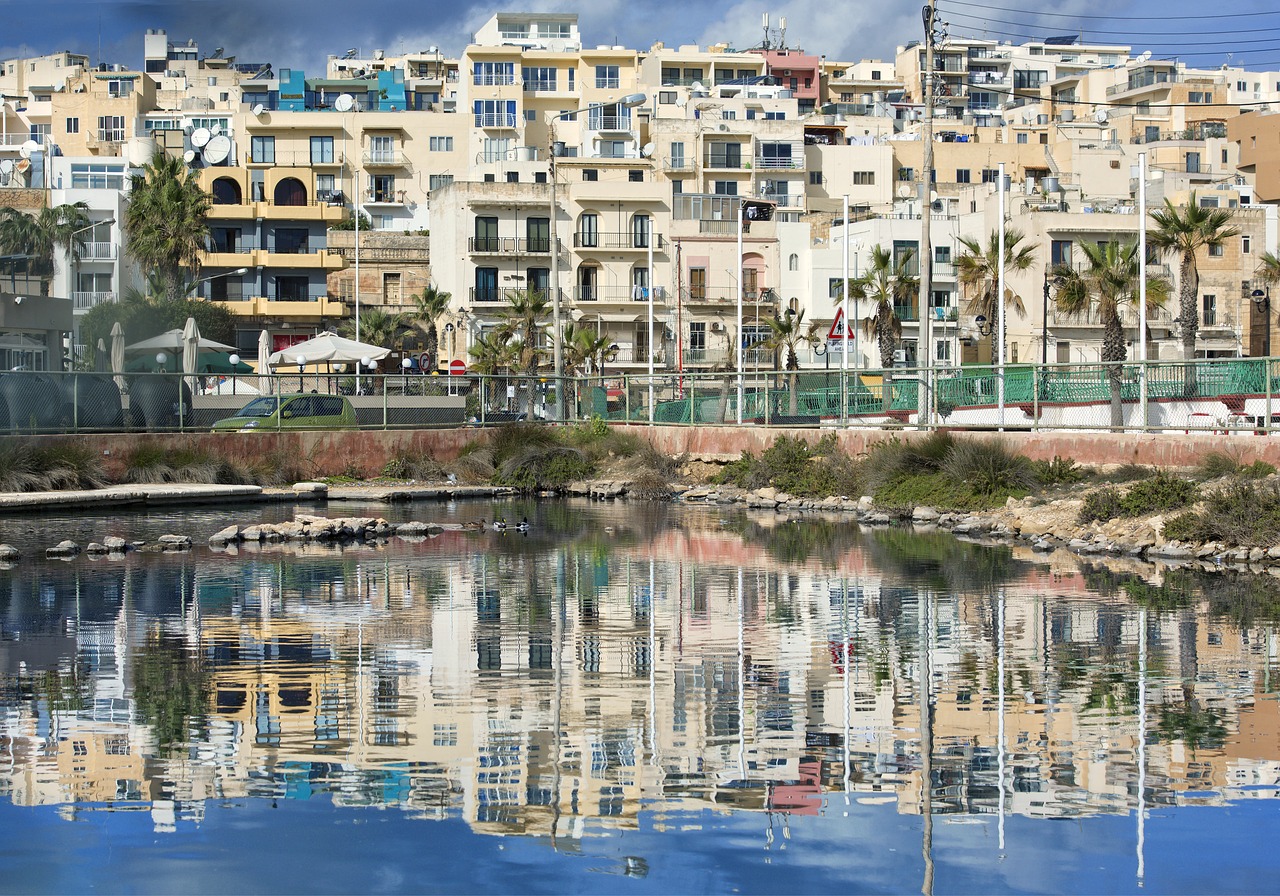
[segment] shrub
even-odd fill
[[[1244,464],[1236,457],[1222,451],[1214,451],[1206,454],[1197,466],[1197,477],[1203,480],[1210,480],[1230,476],[1257,479],[1264,478],[1276,472],[1275,467],[1263,461],[1256,460],[1249,464]]]
[[[1198,543],[1213,541],[1244,547],[1270,547],[1280,542],[1280,485],[1273,481],[1264,482],[1236,480],[1205,495],[1200,509],[1175,516],[1166,522],[1163,533],[1167,538]]]
[[[1107,486],[1086,494],[1078,519],[1082,523],[1111,520],[1121,514],[1120,503],[1121,499],[1119,490],[1112,486]]]
[[[133,483],[167,483],[171,482],[198,483],[246,484],[254,480],[251,472],[222,457],[197,447],[173,447],[144,442],[133,448],[123,458],[125,466],[124,480]]]
[[[382,476],[393,479],[436,480],[444,478],[444,468],[429,453],[399,446],[383,468]]]
[[[1039,482],[1043,486],[1050,487],[1080,483],[1085,477],[1084,471],[1072,460],[1055,455],[1052,461],[1032,461],[1032,467]]]
[[[906,476],[934,472],[941,470],[943,461],[955,446],[956,440],[949,433],[938,431],[921,440],[905,441],[894,437],[873,445],[864,461],[862,473],[868,488],[876,492],[885,486]]]
[[[1038,482],[1032,463],[1024,456],[1014,453],[998,440],[966,440],[954,444],[941,463],[941,470],[957,485],[964,485],[977,496],[990,497],[1025,494]]]
[[[779,436],[758,458],[746,451],[738,460],[726,465],[715,481],[750,489],[772,486],[786,493],[806,497],[856,494],[860,489],[858,464],[841,450],[833,434],[828,434],[812,446],[802,438],[785,435]]]
[[[1154,475],[1133,485],[1120,501],[1121,513],[1126,516],[1138,516],[1181,508],[1197,500],[1198,488],[1194,482],[1158,469]]]

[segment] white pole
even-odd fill
[[[1002,161],[999,166],[998,175],[999,180],[998,185],[999,196],[998,209],[999,218],[997,303],[998,309],[996,326],[997,330],[998,372],[997,388],[998,392],[998,423],[1003,430],[1005,422],[1005,325],[1006,319],[1005,294],[1005,165]]]
[[[1139,261],[1138,269],[1139,277],[1138,302],[1138,347],[1141,421],[1144,431],[1148,425],[1148,384],[1146,331],[1148,322],[1147,317],[1146,236],[1146,152],[1138,154],[1139,182],[1139,245],[1138,249]]]
[[[352,187],[354,191],[353,205],[355,216],[354,241],[354,305],[355,339],[358,343],[361,338],[360,321],[360,169],[358,164],[353,164],[354,174]],[[360,394],[360,366],[357,362],[357,369],[355,381],[356,393]],[[357,157],[358,159],[362,141],[357,140]]]
[[[1006,695],[1005,690],[1005,593],[1002,587],[998,595],[998,618],[997,629],[998,651],[998,814],[998,833],[999,849],[1003,855],[1005,847],[1006,761],[1005,702]]]
[[[1147,671],[1148,660],[1147,649],[1147,612],[1143,608],[1139,613],[1139,629],[1138,710],[1137,764],[1138,783],[1137,790],[1137,876],[1140,887],[1145,877],[1145,791],[1146,785]]]
[[[841,313],[843,318],[844,332],[840,335],[841,353],[841,422],[847,424],[848,410],[848,376],[849,332],[851,325],[848,311],[850,239],[849,218],[849,195],[845,194],[842,201],[843,219],[843,235],[842,302]]]
[[[741,199],[738,204],[737,256],[735,277],[737,286],[736,321],[736,339],[739,344],[736,348],[737,366],[737,404],[736,421],[740,426],[743,422],[744,386],[744,343],[742,330],[743,324],[743,250],[744,219],[745,207]]]
[[[654,329],[654,278],[653,261],[654,253],[653,238],[653,219],[650,215],[648,219],[647,248],[648,252],[647,265],[648,332],[648,415],[650,425],[654,423]]]

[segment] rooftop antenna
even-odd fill
[[[762,14],[762,26],[764,34],[762,46],[765,50],[769,50],[769,31],[770,19],[768,11]]]
[[[785,35],[787,24],[787,20],[785,16],[781,16],[779,20],[779,49],[786,49]]]

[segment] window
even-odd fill
[[[723,195],[734,196],[738,195],[738,185],[737,181],[722,181],[718,180],[713,182],[713,192],[717,195]]]
[[[578,246],[586,248],[595,248],[599,246],[598,233],[598,216],[594,213],[583,213],[579,219],[578,240]]]
[[[951,246],[938,245],[934,247],[935,262],[940,263],[950,263],[951,259]]]
[[[336,190],[336,183],[335,176],[331,174],[324,174],[316,176],[316,183],[317,199],[324,201],[328,198],[332,198]]]
[[[951,359],[951,344],[950,340],[937,340],[935,343],[935,360],[948,363]]]
[[[273,252],[281,254],[306,254],[308,250],[308,231],[304,228],[289,228],[279,227],[275,229]]]
[[[707,327],[706,322],[690,322],[689,329],[689,342],[690,360],[695,361],[705,360],[705,354],[707,347]]]
[[[392,175],[370,175],[368,180],[369,190],[366,201],[378,203],[394,202],[396,198],[396,178]]]
[[[475,219],[474,232],[473,251],[480,252],[497,252],[499,247],[498,230],[498,218],[491,216],[479,216]]]
[[[454,178],[454,175],[437,174],[429,175],[429,191],[434,191],[452,183]]]
[[[1208,253],[1209,257],[1224,257],[1224,246],[1221,244],[1210,244],[1208,247]]]
[[[402,300],[402,277],[400,272],[383,272],[382,300],[384,304],[400,304]]]
[[[999,169],[985,168],[981,172],[982,179],[982,183],[998,183]]]
[[[454,148],[453,140],[453,136],[433,136],[429,138],[429,151],[436,152],[452,152]]]
[[[828,278],[828,297],[834,299],[839,299],[843,297],[842,278]]]
[[[311,136],[310,141],[310,156],[312,164],[332,164],[334,160],[334,141],[332,136]]]
[[[682,142],[672,142],[670,145],[670,167],[675,168],[683,168],[685,165],[685,144]]]
[[[103,142],[121,142],[125,139],[124,116],[98,116],[98,139]]]
[[[816,171],[812,170],[808,172],[808,180],[809,184],[819,186],[823,184],[823,173],[819,170]]]
[[[956,183],[963,184],[967,184],[971,182],[969,169],[956,169]]]
[[[108,95],[112,97],[126,97],[130,95],[134,92],[134,83],[132,78],[122,78],[118,79],[112,79],[107,82]]]
[[[637,301],[645,301],[649,298],[648,267],[641,265],[637,265],[632,267],[631,286],[631,299]]]
[[[527,91],[555,91],[557,82],[557,68],[550,66],[538,66],[534,67],[523,67],[522,76],[524,82],[523,89]]]
[[[536,267],[526,268],[526,281],[527,289],[548,296],[550,295],[550,272],[549,268]]]
[[[537,114],[535,110],[531,109],[526,109],[524,113],[524,120],[527,122],[533,122],[537,120]]]
[[[256,163],[275,164],[275,136],[252,136],[251,141],[251,150],[250,161]]]
[[[628,172],[628,181],[635,183],[643,182],[643,170],[639,169],[630,169]]]
[[[628,141],[622,140],[600,140],[597,145],[597,149],[599,157],[604,158],[627,158]]]
[[[66,119],[66,134],[79,134],[79,121],[78,117],[70,117]]]
[[[694,300],[704,300],[706,297],[707,281],[707,269],[703,267],[694,267],[689,270],[690,289],[690,298]]]
[[[1017,136],[1016,143],[1019,144],[1028,144],[1028,139],[1029,135],[1025,132],[1021,132],[1016,135]]]
[[[852,174],[852,184],[856,186],[860,185],[865,186],[875,185],[875,171],[854,171]]]
[[[676,103],[677,97],[677,93],[674,91],[660,91],[658,97],[659,104],[668,105]]]
[[[71,187],[79,189],[122,189],[125,179],[125,169],[123,164],[96,163],[71,163]]]
[[[741,143],[712,142],[709,149],[709,168],[742,168]]]
[[[396,159],[395,138],[389,135],[371,135],[370,140],[369,162],[373,164],[386,164],[393,163]]]
[[[784,111],[765,111],[765,120],[785,120],[786,116]]]
[[[620,85],[619,78],[619,66],[615,65],[597,65],[595,68],[595,88],[618,89]]]
[[[1210,294],[1204,294],[1202,297],[1202,324],[1207,327],[1216,325],[1216,295]]]
[[[1199,197],[1199,206],[1202,208],[1215,208],[1219,207],[1219,202],[1218,197]]]
[[[759,150],[759,167],[770,169],[789,169],[795,167],[793,163],[793,148],[791,143],[761,143]]]
[[[1251,235],[1243,235],[1242,238],[1241,250],[1243,254],[1251,254]]]
[[[549,253],[551,249],[550,234],[550,219],[546,217],[530,217],[526,221],[527,252]]]
[[[582,173],[584,182],[595,182],[599,180],[599,173],[598,169],[583,169]]]
[[[1200,153],[1196,152],[1185,152],[1186,173],[1200,173],[1201,169],[1200,164]]]
[[[1068,240],[1051,240],[1051,255],[1050,260],[1052,265],[1068,265],[1072,264],[1072,242]]]
[[[598,269],[591,265],[581,265],[578,271],[578,301],[597,301],[597,288]]]
[[[632,248],[648,248],[651,223],[651,219],[649,215],[645,214],[636,214],[632,220]]]
[[[516,100],[474,100],[473,105],[474,123],[476,127],[489,128],[514,128],[516,123]]]
[[[308,280],[306,276],[276,276],[274,301],[281,301],[300,302],[309,300],[308,289]]]
[[[506,182],[511,183],[519,183],[519,171],[507,171],[506,174]]]
[[[474,300],[480,302],[496,302],[500,298],[497,286],[498,269],[493,267],[477,267],[475,273]]]
[[[914,169],[910,167],[901,167],[898,169],[897,180],[900,182],[914,182],[915,178]]]
[[[514,83],[514,62],[473,62],[473,83],[478,86],[488,86],[509,85]]]

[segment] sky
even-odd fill
[[[787,17],[785,44],[834,59],[893,58],[897,46],[922,37],[921,4],[899,0],[794,0],[698,2],[683,0],[597,0],[573,2],[532,0],[504,4],[427,0],[89,0],[0,0],[0,60],[65,50],[88,54],[92,60],[141,67],[144,30],[163,27],[172,42],[195,38],[205,56],[219,46],[242,62],[271,62],[275,68],[302,68],[310,77],[322,74],[326,58],[357,47],[365,56],[380,48],[391,54],[437,46],[448,56],[458,57],[476,29],[496,11],[577,11],[584,45],[619,44],[645,50],[658,40],[668,45],[725,43],[742,50],[763,39],[762,15],[769,12],[776,42],[779,17]],[[1257,70],[1280,70],[1280,13],[1272,0],[1242,0],[1208,10],[1199,0],[1069,0],[1028,13],[1017,0],[937,0],[939,13],[954,36],[1006,38],[1016,43],[1049,35],[1081,33],[1089,40],[1130,44],[1160,57],[1178,55],[1193,66],[1216,67],[1228,62]]]

